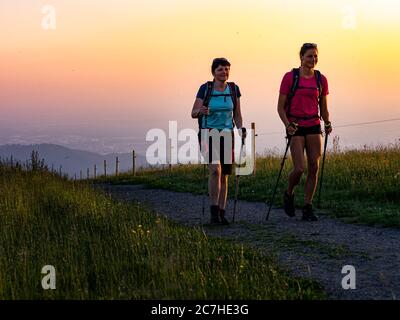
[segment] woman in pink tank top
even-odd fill
[[[327,95],[329,94],[327,78],[318,71],[314,69],[318,61],[318,49],[316,44],[312,43],[306,43],[301,47],[300,54],[301,66],[285,74],[281,83],[278,104],[278,112],[281,119],[285,126],[288,137],[290,136],[290,149],[294,168],[289,175],[288,187],[284,194],[284,208],[286,213],[291,217],[295,216],[294,193],[294,188],[299,182],[304,171],[304,163],[305,161],[304,150],[306,151],[308,170],[304,191],[304,203],[302,219],[308,221],[317,221],[318,218],[313,211],[312,206],[312,200],[316,189],[319,166],[319,161],[321,157],[321,129],[320,118],[324,119],[325,133],[330,134],[332,130],[327,104]]]

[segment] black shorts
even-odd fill
[[[206,158],[208,153],[208,163],[212,165],[213,157],[213,152],[219,160],[221,167],[222,174],[227,175],[231,175],[233,170],[234,152],[234,135],[232,130],[231,133],[232,140],[231,147],[228,151],[232,158],[225,160],[224,153],[225,155],[225,150],[224,137],[221,135],[220,140],[219,152],[215,149],[213,150],[212,138],[213,137],[209,136],[208,143],[205,147],[203,156],[204,155]],[[201,134],[199,131],[198,137],[200,146],[201,146]]]
[[[322,134],[321,127],[321,125],[314,125],[316,126],[307,127],[303,127],[299,126],[298,125],[297,130],[293,136],[305,136],[311,134]]]

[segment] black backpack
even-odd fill
[[[206,84],[207,88],[206,86],[205,94],[203,100],[203,105],[207,107],[208,107],[210,101],[213,96],[224,96],[226,102],[226,96],[230,96],[233,102],[234,110],[233,108],[233,112],[234,114],[237,106],[237,97],[236,86],[234,82],[227,82],[230,88],[230,94],[211,94],[213,93],[214,81],[209,81]],[[207,127],[207,116],[205,115],[199,115],[198,120],[199,130],[201,130],[202,129],[203,117],[205,117],[205,127]]]
[[[288,117],[290,117],[302,120],[307,120],[317,118],[321,118],[320,114],[317,113],[317,114],[305,117],[299,117],[295,116],[290,113],[291,105],[291,103],[297,89],[299,88],[303,88],[304,87],[299,87],[300,69],[298,68],[294,68],[292,69],[293,77],[293,81],[290,93],[289,94],[286,103],[286,113]],[[316,79],[317,87],[319,94],[318,99],[319,109],[321,109],[322,86],[321,74],[319,70],[314,70],[314,74]]]

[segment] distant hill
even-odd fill
[[[115,174],[115,163],[117,155],[119,160],[119,172],[128,171],[132,169],[132,153],[114,153],[103,155],[97,153],[80,150],[72,149],[62,146],[54,144],[36,144],[30,145],[8,144],[6,145],[0,145],[0,157],[3,159],[13,157],[14,160],[25,162],[30,159],[32,150],[38,151],[40,159],[44,158],[50,169],[53,166],[55,170],[59,171],[61,165],[61,171],[72,177],[76,174],[78,180],[82,169],[83,177],[87,177],[87,168],[89,168],[91,178],[94,173],[94,166],[96,163],[97,169],[97,175],[104,173],[104,159],[107,163],[107,174]],[[136,155],[136,167],[146,167],[147,163],[144,156],[140,155]]]

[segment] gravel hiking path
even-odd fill
[[[288,218],[281,208],[271,210],[269,221],[265,221],[267,208],[265,203],[257,202],[238,201],[235,223],[228,226],[209,226],[209,203],[207,198],[204,218],[202,214],[202,196],[186,193],[154,189],[150,189],[143,185],[94,185],[118,200],[136,201],[160,214],[185,225],[202,227],[209,236],[225,238],[254,247],[263,253],[275,257],[280,267],[291,275],[314,279],[322,284],[329,299],[400,299],[400,229],[386,228],[344,223],[321,213],[319,222],[301,222],[301,212],[297,209],[295,218]],[[356,271],[356,289],[343,290],[341,281],[348,273],[342,274],[342,267],[346,265],[353,265]],[[233,200],[228,200],[226,212],[229,220],[232,218]]]

